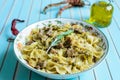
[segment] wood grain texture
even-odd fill
[[[20,31],[29,25],[38,21],[55,18],[56,16],[56,15],[61,7],[66,6],[64,5],[63,5],[56,7],[51,8],[47,10],[47,14],[41,14],[42,11],[45,6],[51,3],[56,3],[61,1],[63,0],[0,0],[0,80],[51,80],[53,79],[49,79],[35,73],[29,70],[17,61],[16,56],[15,58],[13,47],[13,43],[11,42],[7,42],[7,38],[12,37],[16,38],[12,35],[10,29],[11,25],[11,21],[15,18],[17,18],[25,20],[25,22],[16,25],[19,30]],[[112,4],[114,8],[113,18],[112,19],[112,23],[106,28],[99,28],[106,36],[108,40],[109,44],[109,51],[107,56],[105,60],[103,61],[96,67],[94,69],[82,74],[81,73],[78,77],[71,79],[67,79],[70,80],[120,80],[120,17],[120,0],[113,0]],[[80,20],[85,20],[89,18],[90,14],[90,6],[84,6],[86,7],[78,8],[80,7],[72,8],[68,9],[64,11],[63,12],[59,18],[68,18]],[[99,0],[89,0],[91,3],[92,4]],[[109,0],[104,0],[107,1]]]
[[[11,4],[9,5],[4,5],[6,6],[2,8],[5,8],[1,10],[0,17],[1,17],[0,20],[1,24],[0,25],[2,25],[0,28],[0,35],[1,35],[3,31],[6,26],[6,25],[8,22],[8,20],[10,16],[11,12],[13,9],[15,4],[15,0],[10,0],[6,2],[8,3],[6,4]],[[9,14],[8,15],[8,13],[9,13]]]

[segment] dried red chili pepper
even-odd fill
[[[12,34],[16,36],[19,32],[16,28],[16,23],[19,22],[24,22],[24,20],[17,19],[13,19],[11,27]]]

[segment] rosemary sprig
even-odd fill
[[[57,45],[64,36],[71,34],[74,30],[69,30],[67,31],[62,33],[57,36],[56,37],[47,50],[46,52],[47,54],[52,47]]]

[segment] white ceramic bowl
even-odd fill
[[[59,19],[51,19],[38,22],[30,25],[21,31],[17,36],[14,42],[14,48],[15,54],[20,63],[21,63],[27,68],[33,71],[34,72],[35,72],[45,77],[51,78],[54,79],[65,79],[77,77],[79,74],[83,74],[82,73],[92,69],[100,63],[104,59],[108,52],[109,44],[108,46],[108,41],[103,33],[99,30],[93,26],[85,22],[77,20],[69,19],[65,19],[61,18]],[[17,47],[17,43],[22,42],[20,43],[25,44],[25,40],[26,36],[28,36],[32,29],[36,27],[40,27],[41,28],[45,26],[46,25],[52,24],[50,23],[60,25],[67,23],[74,23],[81,24],[86,28],[90,28],[88,27],[92,28],[91,32],[92,31],[98,34],[98,36],[100,36],[103,40],[104,43],[103,46],[105,50],[105,53],[104,54],[98,62],[93,66],[89,69],[82,72],[71,74],[59,75],[61,74],[52,74],[45,72],[37,71],[39,70],[35,69],[28,65],[26,61],[22,58],[22,54],[21,53]]]

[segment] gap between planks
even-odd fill
[[[8,51],[10,47],[10,43],[12,42],[9,42],[8,45],[7,49],[4,56],[1,67],[0,68],[0,72],[1,70],[3,65],[7,55]],[[21,7],[20,11],[21,11],[22,7]],[[20,16],[20,15],[21,14],[17,15]],[[19,13],[20,13],[21,12],[19,12]]]
[[[107,70],[108,69],[111,80],[113,80],[113,79],[110,69],[106,58],[105,61],[107,66]]]
[[[14,73],[13,78],[13,80],[15,80],[18,68],[18,63],[20,62],[17,61]],[[28,16],[28,17],[26,24],[27,27],[28,23],[28,22],[30,18],[29,19],[31,12],[32,8],[33,0],[32,0],[29,13]],[[19,13],[20,13],[18,16],[19,19],[21,13],[21,11],[23,7],[24,6],[22,6]],[[29,80],[31,79],[30,74],[31,76],[31,71],[29,71]],[[24,4],[24,0],[23,0],[23,4]]]
[[[13,80],[17,79],[16,78],[16,74],[18,69],[18,65],[19,65],[17,60],[16,64],[13,76]]]
[[[9,41],[7,48],[7,50],[6,51],[3,59],[0,67],[0,72],[1,72],[3,65],[8,53],[10,47],[10,43]]]
[[[120,55],[116,47],[111,34],[108,28],[107,27],[107,31],[110,37],[114,47],[117,54],[119,58],[120,61]]]
[[[0,32],[0,36],[1,35],[6,25],[11,13],[15,5],[16,1],[17,0],[14,0],[11,7],[9,11],[6,19],[5,18],[5,23],[4,23],[2,28]]]

